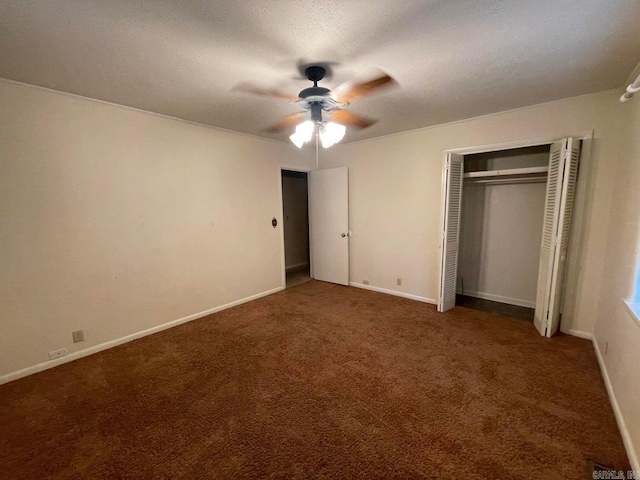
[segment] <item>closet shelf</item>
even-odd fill
[[[549,167],[547,166],[520,168],[485,171],[479,171],[464,173],[464,178],[487,178],[506,177],[506,178],[514,176],[539,176],[548,173]]]
[[[481,171],[469,172],[464,174],[464,180],[469,183],[491,185],[529,183],[541,183],[546,182],[549,166],[538,166],[540,167],[517,168],[487,171]]]

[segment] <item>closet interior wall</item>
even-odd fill
[[[457,277],[457,293],[473,297],[532,308],[535,304],[546,191],[546,173],[528,174],[464,179],[462,197],[460,243]],[[547,167],[549,163],[549,145],[545,145],[464,156],[464,173]]]

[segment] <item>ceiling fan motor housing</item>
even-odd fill
[[[299,97],[305,99],[312,96],[324,96],[330,92],[330,89],[315,86],[313,87],[305,88],[299,93]]]
[[[314,86],[317,86],[317,82],[323,79],[326,73],[326,69],[321,66],[310,66],[305,69],[305,75],[309,80],[314,82]]]

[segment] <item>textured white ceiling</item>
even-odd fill
[[[233,86],[245,80],[295,94],[310,83],[299,78],[297,62],[336,61],[333,78],[320,84],[332,88],[347,80],[366,77],[374,66],[397,78],[400,88],[353,102],[350,110],[380,119],[379,123],[359,133],[350,128],[345,141],[354,141],[572,96],[621,87],[640,58],[640,0],[389,0],[385,1],[273,0],[199,1],[141,0],[0,0],[0,77],[33,84],[251,134],[285,140],[287,135],[269,135],[260,130],[299,108],[282,101],[230,91]]]

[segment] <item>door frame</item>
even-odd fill
[[[304,173],[308,174],[315,169],[309,168],[297,167],[281,165],[279,169],[279,174],[278,181],[279,189],[280,209],[279,214],[280,220],[279,222],[281,226],[280,231],[281,243],[281,287],[286,290],[286,262],[284,228],[284,215],[282,173],[284,171],[291,171]],[[310,273],[312,273],[312,263],[310,257]],[[307,190],[308,188],[308,175],[307,177]],[[309,218],[309,229],[310,225],[311,221]],[[307,209],[309,209],[309,205],[307,205]]]
[[[589,173],[591,162],[591,153],[593,141],[593,130],[587,130],[576,133],[568,133],[474,146],[447,149],[443,151],[441,182],[441,199],[439,224],[439,245],[438,288],[437,304],[439,309],[442,303],[442,285],[444,245],[445,210],[447,190],[447,158],[450,153],[467,155],[519,148],[532,147],[551,144],[564,138],[573,137],[582,141],[582,149],[580,159],[580,173],[576,190],[576,199],[572,221],[572,234],[569,244],[569,251],[567,269],[564,288],[566,292],[572,293],[577,287],[576,282],[579,268],[578,261],[582,255],[584,242],[576,242],[575,240],[583,237],[584,229],[584,214],[588,199],[587,192],[592,181]],[[563,304],[561,311],[572,313],[575,308],[575,299],[572,305]],[[565,298],[575,298],[576,295],[564,295]],[[462,193],[464,197],[464,188]]]

